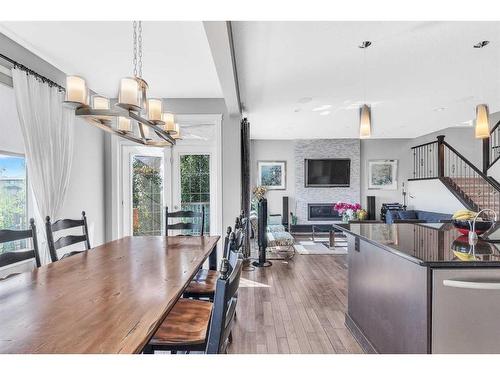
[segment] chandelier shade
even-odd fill
[[[485,104],[480,104],[476,106],[476,116],[475,133],[475,137],[479,139],[490,138],[489,117],[489,107]]]
[[[361,138],[367,138],[371,137],[371,111],[370,107],[365,104],[360,108],[360,115],[359,136]]]
[[[172,134],[172,137],[175,139],[180,139],[181,136],[180,131],[180,127],[178,123],[175,123],[174,126],[174,130]]]
[[[88,91],[85,79],[81,77],[77,76],[66,76],[66,96],[65,101],[70,103],[74,103],[84,105],[88,105]]]
[[[109,110],[110,108],[110,103],[109,99],[103,96],[98,95],[94,95],[92,98],[92,108],[94,109],[98,109]]]
[[[118,101],[118,105],[124,108],[134,110],[141,110],[140,102],[139,82],[135,78],[127,77],[121,79],[120,84]]]
[[[119,116],[117,122],[118,120],[117,129],[124,132],[130,132],[131,130],[131,121],[129,118],[121,116]]]
[[[157,123],[162,122],[162,100],[160,99],[148,99],[147,104],[148,102],[148,119],[153,122]]]
[[[170,134],[174,134],[176,133],[176,129],[175,118],[173,114],[168,112],[162,114],[162,119],[164,122],[164,130]]]

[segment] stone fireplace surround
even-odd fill
[[[319,204],[333,204],[339,201],[351,203],[360,203],[360,139],[323,139],[313,140],[309,139],[296,141],[294,147],[295,173],[295,207],[291,206],[291,211],[294,212],[298,219],[298,224],[317,223],[323,222],[319,220],[308,220],[308,204],[318,203]],[[305,188],[305,178],[304,159],[347,158],[351,159],[350,183],[350,187],[316,188]],[[326,220],[325,223],[332,222],[332,220]]]

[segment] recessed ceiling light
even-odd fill
[[[312,97],[303,97],[299,99],[298,102],[303,104],[308,103],[312,101]]]
[[[325,105],[323,105],[312,109],[312,111],[324,111],[330,108],[332,106],[328,104]]]
[[[319,113],[321,116],[325,116],[330,114],[330,111],[323,111]]]

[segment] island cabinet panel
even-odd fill
[[[430,349],[430,344],[428,320],[428,269],[360,238],[348,234],[348,313],[346,317],[346,323],[366,351],[375,351],[379,353],[428,353]]]
[[[500,353],[500,269],[475,269],[443,269],[433,270],[432,338],[432,353]]]

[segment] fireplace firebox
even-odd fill
[[[334,203],[312,203],[308,205],[308,221],[336,221],[341,220],[341,216],[339,214],[334,208]]]

